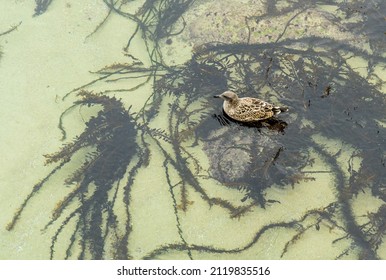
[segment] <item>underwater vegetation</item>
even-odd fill
[[[8,30],[0,32],[0,36],[2,36],[10,33],[16,30],[17,30],[17,28],[21,25],[21,21],[19,24],[11,26]]]
[[[181,117],[175,123],[189,123],[188,117],[194,112],[200,120],[194,129],[194,136],[205,143],[204,147],[211,162],[210,176],[227,186],[240,189],[253,201],[250,205],[236,207],[218,197],[207,201],[230,209],[231,217],[238,217],[254,206],[266,207],[266,203],[281,203],[264,197],[264,191],[274,185],[283,187],[294,186],[301,181],[316,180],[312,175],[318,171],[307,172],[303,169],[313,166],[313,155],[317,154],[323,158],[326,163],[326,169],[318,172],[329,172],[334,174],[338,201],[323,211],[312,213],[338,227],[338,223],[334,216],[342,215],[347,224],[341,226],[355,242],[361,258],[376,258],[375,248],[367,235],[355,221],[349,201],[366,188],[370,188],[373,194],[384,201],[385,171],[385,128],[378,123],[384,120],[385,96],[350,68],[345,58],[326,47],[323,51],[313,50],[310,43],[303,49],[298,47],[296,41],[272,45],[207,45],[197,52],[186,66],[195,69],[195,73],[190,76],[185,75],[190,72],[185,69],[177,74],[166,75],[156,83],[156,89],[164,89],[165,93],[177,95],[176,100],[189,100],[171,113]],[[205,105],[190,111],[188,104],[208,100],[213,94],[210,81],[220,81],[217,87],[220,93],[224,88],[223,82],[217,76],[226,77],[226,88],[236,89],[244,95],[252,95],[267,87],[270,94],[276,97],[280,104],[287,104],[290,109],[290,117],[285,118],[289,125],[274,127],[283,122],[274,121],[267,127],[249,127],[236,124],[228,124],[223,127],[217,125],[219,117],[202,119],[206,112],[209,117],[213,112]],[[348,161],[350,175],[348,179],[337,158],[339,152],[331,152],[327,146],[314,138],[325,137],[329,139],[337,139],[354,148],[353,157],[360,157],[361,166],[356,171]],[[183,246],[164,246],[164,250],[182,250]],[[293,242],[308,229],[303,229],[294,237]],[[204,83],[190,81],[203,76]],[[296,227],[301,221],[291,224],[285,224],[285,227]],[[154,257],[162,251],[161,249],[148,257]],[[246,250],[252,243],[239,250]],[[384,228],[379,235],[384,236]]]
[[[36,4],[34,14],[33,16],[37,16],[42,14],[47,11],[49,5],[51,4],[53,0],[35,0]]]
[[[382,89],[386,85],[376,70],[379,64],[385,65],[383,37],[369,36],[370,25],[380,26],[379,18],[370,16],[371,12],[386,8],[383,1],[344,3],[331,1],[346,19],[359,16],[359,20],[350,23],[351,30],[368,36],[368,50],[331,38],[312,35],[297,38],[284,36],[293,18],[278,38],[264,43],[248,42],[207,42],[194,46],[191,56],[182,64],[170,65],[165,61],[163,49],[176,43],[177,37],[187,29],[184,15],[197,1],[157,0],[145,0],[134,14],[129,8],[132,1],[103,1],[111,9],[107,17],[117,14],[133,20],[137,25],[124,48],[125,56],[131,58],[132,63],[112,64],[95,72],[97,79],[66,94],[77,94],[78,100],[62,114],[59,125],[65,139],[66,133],[61,120],[71,113],[71,109],[80,106],[88,107],[96,113],[86,121],[84,131],[56,152],[45,156],[47,164],[53,165],[52,171],[33,187],[6,228],[11,232],[22,221],[23,211],[54,174],[61,172],[65,165],[72,165],[76,169],[62,182],[72,190],[56,204],[50,221],[43,230],[54,227],[49,257],[57,259],[56,250],[60,241],[67,243],[65,258],[100,259],[111,257],[117,259],[134,259],[130,237],[134,226],[132,221],[131,192],[139,171],[148,166],[156,150],[161,158],[165,189],[170,194],[178,241],[158,246],[142,254],[143,259],[167,258],[169,254],[180,254],[181,258],[201,258],[199,254],[230,257],[246,252],[257,244],[272,230],[288,230],[292,235],[281,248],[278,257],[285,258],[302,238],[311,232],[317,232],[324,228],[339,235],[331,245],[342,243],[346,246],[335,258],[377,259],[385,255],[382,249],[386,232],[386,137],[385,118],[386,96]],[[231,220],[241,220],[256,209],[269,216],[269,209],[282,202],[279,198],[270,196],[270,190],[277,189],[299,191],[297,186],[310,182],[317,182],[320,174],[327,174],[332,177],[335,200],[321,207],[306,210],[302,215],[275,220],[258,228],[248,242],[229,248],[190,241],[182,221],[197,197],[210,209],[221,208]],[[221,111],[221,106],[212,96],[229,89],[241,96],[252,96],[288,106],[288,112],[270,120],[247,125],[231,121]],[[111,94],[139,91],[149,82],[152,86],[152,93],[144,98],[143,107],[135,113],[124,102]],[[368,192],[382,203],[376,211],[358,217],[353,206],[360,194]],[[137,86],[96,93],[87,88],[94,83],[103,84],[107,79],[111,82],[124,79],[139,80]],[[281,14],[297,11],[302,1],[294,1],[283,9],[278,1],[268,1],[266,13],[255,20],[267,19],[268,13]],[[149,64],[129,54],[134,36],[140,36],[146,45]],[[241,200],[236,202],[218,193],[212,193],[209,187],[214,184],[241,194]],[[353,57],[360,57],[367,62],[365,74],[358,73],[349,60]],[[43,12],[52,1],[37,1]],[[160,119],[165,120],[165,127],[154,127],[154,122]],[[315,167],[317,159],[323,162],[323,168]],[[206,158],[197,155],[196,150],[202,151]],[[310,7],[318,1],[308,1]]]
[[[125,1],[103,0],[110,10],[126,18],[133,20],[138,25],[132,34],[123,50],[128,52],[133,38],[139,33],[145,43],[150,60],[156,64],[161,66],[163,61],[163,56],[159,46],[160,40],[166,37],[177,35],[185,29],[185,22],[182,15],[190,6],[196,0],[157,0],[131,1],[142,3],[139,9],[133,14],[129,1]],[[179,30],[175,30],[175,25],[178,25]],[[105,20],[101,24],[105,24]],[[102,27],[100,25],[96,28]]]
[[[57,240],[64,227],[73,220],[76,220],[75,230],[70,239],[71,240],[66,253],[66,258],[70,257],[72,248],[78,241],[81,247],[78,258],[102,259],[106,238],[113,236],[114,242],[127,242],[127,238],[130,231],[130,216],[124,222],[120,216],[120,221],[126,229],[122,236],[117,230],[117,217],[114,211],[116,196],[119,189],[123,188],[124,197],[126,201],[125,205],[129,208],[130,188],[136,171],[143,163],[144,156],[136,141],[137,132],[135,128],[135,122],[128,109],[123,108],[122,104],[119,100],[81,90],[78,94],[80,100],[75,102],[75,106],[86,106],[90,107],[99,105],[103,107],[96,116],[90,118],[86,123],[86,130],[56,153],[45,155],[47,164],[57,164],[50,174],[35,185],[32,191],[23,203],[21,207],[16,213],[13,219],[7,226],[8,230],[12,230],[28,202],[58,170],[71,161],[74,156],[81,150],[86,150],[83,164],[64,181],[67,186],[71,186],[72,191],[58,203],[52,213],[52,220],[46,225],[46,229],[64,214],[65,217],[52,239],[51,258],[53,257]],[[66,208],[75,202],[79,204],[67,214],[63,213]],[[135,160],[134,157],[140,154],[141,158]],[[135,161],[134,165],[127,167]]]
[[[19,26],[20,26],[22,22],[19,22],[18,24],[10,26],[7,30],[4,31],[0,30],[0,37],[3,36],[4,36],[11,33],[11,32],[16,31]],[[0,47],[0,60],[3,55],[2,48],[1,44]]]

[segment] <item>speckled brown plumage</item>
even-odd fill
[[[270,118],[282,112],[288,111],[288,107],[283,107],[277,106],[256,98],[249,97],[239,98],[236,93],[230,91],[226,91],[219,95],[213,96],[215,97],[224,99],[223,108],[224,112],[231,118],[237,121],[244,122],[249,122],[258,121]]]

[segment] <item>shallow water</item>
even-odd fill
[[[386,47],[384,30],[386,7],[383,1],[332,1],[330,5],[319,6],[310,1],[300,2],[271,1],[269,6],[254,0],[224,1],[225,7],[219,11],[216,1],[182,1],[186,6],[169,1],[147,1],[159,14],[143,8],[134,18],[133,13],[144,1],[109,6],[110,1],[53,1],[45,8],[42,1],[0,1],[3,13],[0,23],[0,95],[1,175],[0,259],[123,259],[357,259],[386,258],[385,231],[386,170],[385,113]],[[244,96],[253,96],[290,107],[290,112],[281,115],[278,121],[250,126],[224,121],[220,102],[211,97],[229,88]],[[81,148],[54,155],[70,143],[80,144]],[[139,18],[149,29],[140,29],[132,39]],[[90,92],[109,97],[103,102]],[[54,163],[46,164],[46,154],[51,154]],[[82,104],[81,89],[88,94]],[[75,137],[89,133],[84,139]],[[122,102],[112,102],[114,96]],[[98,126],[92,127],[93,117]]]

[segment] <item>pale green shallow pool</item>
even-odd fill
[[[330,5],[317,5],[310,1],[258,1],[254,0],[220,1],[111,1],[107,0],[65,1],[52,0],[45,10],[44,1],[0,1],[2,15],[0,19],[0,210],[0,259],[265,259],[385,259],[386,207],[386,123],[385,106],[386,54],[384,33],[386,6],[382,1],[332,1]],[[244,96],[252,96],[289,106],[290,110],[272,124],[248,127],[230,122],[225,126],[220,103],[211,97],[229,88]],[[56,155],[56,162],[47,165],[45,156],[62,150],[67,151]],[[87,95],[84,100],[76,94],[82,91]]]

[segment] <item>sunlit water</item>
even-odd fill
[[[195,259],[332,259],[385,258],[385,177],[385,35],[385,7],[381,0],[323,6],[312,5],[296,9],[284,0],[266,7],[261,1],[224,1],[220,12],[217,1],[193,1],[184,14],[186,25],[182,34],[170,36],[184,27],[181,18],[173,25],[174,29],[158,32],[159,53],[152,58],[171,68],[160,68],[155,78],[165,82],[154,84],[153,77],[145,83],[151,72],[138,71],[131,75],[123,71],[111,74],[115,68],[109,66],[142,61],[145,67],[151,68],[149,54],[156,39],[137,34],[125,49],[136,27],[135,22],[122,14],[135,11],[143,2],[139,1],[110,13],[104,1],[53,1],[46,10],[32,2],[0,0],[2,15],[0,23],[1,134],[0,259],[126,258]],[[139,147],[128,166],[126,175],[108,192],[107,205],[101,205],[102,222],[96,226],[95,209],[85,214],[80,210],[89,208],[83,204],[98,189],[92,182],[85,193],[76,195],[58,217],[53,214],[63,200],[76,189],[76,184],[65,184],[65,180],[83,164],[90,147],[79,151],[35,193],[32,188],[58,165],[45,165],[45,155],[54,153],[85,130],[87,121],[101,110],[101,106],[77,106],[69,110],[62,119],[66,140],[58,126],[62,113],[78,100],[77,92],[79,87],[120,99],[136,118],[138,135],[134,135]],[[251,95],[289,106],[290,112],[280,115],[280,121],[287,123],[283,130],[271,125],[259,127],[222,122],[221,102],[211,98],[229,87],[243,95]],[[135,168],[148,148],[150,161]],[[223,48],[217,45],[204,49],[201,44],[221,41]],[[233,157],[237,163],[232,174],[229,170]],[[190,59],[201,66],[186,64]],[[21,213],[15,221],[14,215],[20,209]],[[103,240],[96,238],[100,229]],[[171,33],[162,38],[162,32]],[[39,15],[33,16],[36,7]]]

